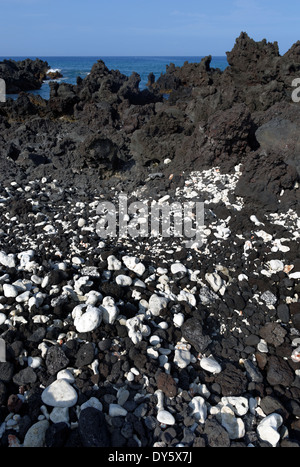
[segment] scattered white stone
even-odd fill
[[[278,260],[272,260],[267,264],[269,264],[269,268],[275,273],[283,270],[284,268],[284,263],[282,261]]]
[[[200,396],[196,396],[189,402],[189,407],[191,407],[192,411],[191,416],[192,416],[200,423],[205,423],[205,421],[207,417],[207,408],[206,403],[204,398]]]
[[[81,228],[84,226],[85,226],[86,222],[87,221],[83,218],[80,218],[78,221],[78,227]]]
[[[46,432],[50,425],[48,420],[41,420],[36,423],[30,427],[25,436],[23,444],[23,447],[44,447],[45,441]]]
[[[268,347],[266,341],[263,339],[261,339],[259,343],[257,345],[257,350],[262,353],[268,353]]]
[[[130,276],[120,274],[116,277],[116,281],[117,285],[119,285],[123,287],[130,286],[132,284],[132,280]]]
[[[278,413],[273,413],[262,420],[259,424],[257,428],[257,432],[261,440],[265,441],[269,443],[274,447],[276,447],[280,439],[280,435],[277,430],[281,426],[283,422],[283,418]]]
[[[182,277],[185,273],[186,275],[187,269],[183,264],[179,263],[173,263],[171,266],[171,273],[175,275],[178,274],[182,275]]]
[[[139,314],[127,320],[125,324],[128,330],[128,335],[134,344],[138,344],[137,343],[142,341],[143,337],[147,337],[151,334],[151,330],[149,326],[144,324],[143,321],[145,317],[145,315],[141,314]]]
[[[266,305],[273,305],[277,302],[277,298],[273,293],[269,291],[265,291],[261,296],[261,298],[264,302],[265,300]]]
[[[95,307],[91,305],[80,304],[75,307],[72,312],[72,317],[74,320],[74,325],[76,328],[77,332],[81,333],[90,332],[97,328],[101,323],[102,319],[103,309]],[[84,313],[84,308],[86,310]]]
[[[226,226],[222,224],[216,227],[217,231],[214,235],[216,238],[223,239],[227,239],[231,234],[231,233],[230,229]]]
[[[157,346],[155,345],[160,344],[161,340],[161,338],[157,335],[152,335],[149,340],[149,343],[154,346]]]
[[[64,379],[57,379],[47,387],[44,390],[41,396],[43,403],[50,406],[57,407],[71,407],[75,405],[77,401],[78,397],[77,393],[73,387]]]
[[[14,268],[16,265],[16,263],[14,255],[9,254],[8,256],[4,251],[0,251],[0,264],[8,268]]]
[[[126,409],[124,409],[121,405],[117,404],[110,404],[109,407],[109,416],[114,417],[120,416],[124,416],[124,418],[127,414],[128,413]]]
[[[254,223],[255,223],[256,226],[264,225],[263,223],[259,221],[255,215],[252,215],[250,218],[250,220]]]
[[[222,278],[216,273],[206,273],[205,276],[205,278],[210,285],[214,291],[214,292],[218,292],[224,284],[224,282]]]
[[[122,259],[126,267],[130,270],[134,272],[139,276],[142,276],[144,273],[146,268],[143,263],[140,262],[138,258],[131,256],[124,256]]]
[[[174,314],[173,318],[173,322],[175,326],[176,327],[180,328],[183,325],[184,321],[184,317],[183,313],[177,313],[175,314]]]
[[[169,412],[165,410],[160,410],[159,412],[158,410],[157,418],[158,422],[164,425],[166,425],[171,426],[175,424],[175,419],[173,415]]]
[[[27,292],[24,292],[16,297],[16,301],[19,303],[23,303],[28,301],[30,297],[30,291],[25,291]]]
[[[119,314],[119,310],[115,303],[114,299],[108,296],[103,299],[101,307],[102,313],[103,322],[109,324],[113,324],[117,318]]]
[[[18,293],[18,291],[15,286],[14,286],[10,284],[3,284],[3,293],[5,297],[9,298],[13,298],[17,297]]]
[[[84,263],[84,259],[80,257],[76,256],[75,256],[73,257],[72,258],[72,264],[76,265],[80,265]]]
[[[298,347],[292,352],[291,359],[296,363],[300,362],[300,346]]]
[[[166,297],[158,296],[157,294],[153,294],[150,298],[149,303],[149,309],[152,315],[155,316],[159,316],[162,310],[166,308],[168,303],[168,299]]]
[[[174,363],[180,368],[185,368],[190,364],[191,360],[191,355],[190,350],[186,349],[175,349],[174,356]]]
[[[299,271],[289,274],[289,278],[292,279],[300,279],[300,271]]]
[[[107,257],[108,269],[109,271],[116,270],[120,270],[122,266],[121,260],[120,262],[114,255],[109,255],[111,256]]]
[[[217,374],[221,372],[222,370],[222,368],[220,364],[212,357],[202,357],[200,361],[200,367],[205,370],[213,374]]]
[[[38,356],[34,357],[29,356],[27,360],[28,366],[34,369],[40,367],[40,366],[42,363],[42,358]]]
[[[245,433],[245,427],[244,423],[242,419],[238,417],[235,417],[235,415],[231,408],[227,406],[223,406],[221,410],[221,423],[228,433],[230,439],[238,439],[244,437]]]
[[[222,397],[221,402],[223,405],[227,405],[228,406],[233,410],[235,414],[239,416],[243,416],[248,412],[249,408],[249,406],[248,399],[244,397],[240,396],[230,396],[226,397]]]

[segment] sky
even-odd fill
[[[243,30],[257,42],[265,38],[269,42],[278,41],[281,56],[300,38],[300,0],[126,0],[0,0],[0,56],[180,56],[223,56],[233,48],[236,39]]]

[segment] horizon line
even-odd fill
[[[147,57],[149,58],[158,57],[162,58],[173,57],[183,58],[187,57],[195,57],[204,58],[210,55],[213,57],[223,58],[227,58],[226,54],[224,55],[215,55],[211,54],[205,55],[57,55],[29,54],[27,55],[0,55],[0,57],[6,58],[9,57],[18,57],[22,58],[29,57],[40,57],[38,56],[53,58],[59,58],[57,57],[66,58],[95,58],[100,56],[105,58],[112,57],[119,58],[124,57],[124,58],[128,57],[132,58],[134,57],[139,58],[143,58]]]

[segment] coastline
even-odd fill
[[[299,407],[300,277],[299,237],[299,104],[292,99],[293,82],[300,74],[299,41],[282,57],[276,43],[256,42],[243,32],[227,56],[229,66],[224,71],[213,67],[211,55],[196,63],[170,66],[141,89],[141,75],[108,68],[104,60],[95,62],[88,75],[74,83],[50,82],[50,100],[22,92],[18,99],[0,103],[1,150],[0,190],[0,337],[6,344],[5,361],[0,362],[1,446],[143,448],[193,449],[199,447],[300,447]],[[156,236],[150,229],[143,238],[138,229],[147,227],[152,206],[169,206],[175,202],[189,220],[198,220],[195,204],[204,208],[204,223],[194,226],[201,229],[201,238],[186,247],[186,229],[176,238],[168,226]],[[117,231],[121,222],[132,229],[112,238],[99,236],[100,204],[118,209],[121,195],[126,195],[126,209],[113,226]]]

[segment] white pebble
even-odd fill
[[[0,252],[0,264],[8,268],[13,268],[17,265],[16,264],[15,260],[14,255],[7,255],[5,252],[1,251]]]
[[[221,423],[228,433],[230,439],[238,439],[244,437],[245,433],[245,426],[243,421],[242,418],[237,417],[236,418],[234,413],[231,409],[231,408],[227,406],[223,406],[221,410]]]
[[[169,300],[165,297],[158,296],[157,294],[153,294],[150,298],[149,303],[149,309],[152,315],[155,316],[159,316],[161,311],[166,308],[168,301]]]
[[[175,326],[176,327],[180,328],[184,322],[184,315],[182,313],[178,313],[173,316],[173,322]]]
[[[223,285],[223,279],[216,273],[206,273],[205,276],[206,281],[208,282],[214,291],[214,292],[218,292],[221,288]]]
[[[109,271],[116,270],[120,270],[122,266],[121,260],[120,262],[114,255],[112,255],[107,258],[108,268]]]
[[[138,258],[130,256],[124,256],[122,259],[126,267],[130,270],[134,272],[139,276],[142,276],[144,273],[146,268],[145,268],[144,264],[139,261]]]
[[[40,366],[42,362],[42,358],[37,356],[35,357],[33,357],[29,356],[27,360],[28,366],[35,369],[36,368],[38,368]]]
[[[78,226],[79,228],[83,227],[86,223],[85,219],[84,218],[80,218],[78,221]]]
[[[113,417],[122,416],[126,416],[128,412],[126,412],[128,411],[121,406],[122,405],[116,404],[110,404],[109,407],[109,416]]]
[[[71,407],[75,405],[77,401],[78,397],[77,393],[73,387],[64,379],[58,379],[45,388],[41,396],[43,403],[50,406],[57,407]]]
[[[257,428],[257,432],[261,440],[265,441],[269,443],[274,447],[276,447],[280,439],[280,435],[277,430],[281,426],[283,422],[283,418],[278,413],[273,413],[262,420],[259,424]]]
[[[18,293],[18,290],[13,285],[9,284],[3,284],[3,292],[5,297],[9,298],[13,298],[17,297]]]
[[[222,397],[221,402],[223,405],[227,405],[228,406],[234,411],[236,415],[240,416],[244,416],[248,411],[249,407],[248,399],[244,397],[240,396],[229,396],[227,397]]]
[[[189,350],[185,349],[175,349],[174,356],[174,363],[180,368],[185,368],[190,364],[191,360],[191,354]]]
[[[222,369],[219,363],[212,357],[203,357],[200,361],[200,366],[205,370],[213,374],[217,374],[221,372],[222,370]]]
[[[130,286],[132,284],[132,280],[131,277],[124,275],[121,274],[116,277],[116,281],[117,285],[119,285],[123,287]]]
[[[205,423],[205,421],[207,417],[207,408],[206,403],[204,398],[200,396],[196,396],[189,402],[189,407],[191,407],[192,411],[191,416],[192,416],[200,423]]]
[[[182,275],[186,274],[187,270],[187,269],[183,264],[179,263],[173,263],[171,266],[171,273],[175,275],[178,274]]]
[[[101,324],[103,311],[102,309],[94,307],[90,305],[84,306],[86,305],[77,305],[72,312],[72,317],[74,320],[74,324],[76,328],[77,332],[81,333],[90,332],[97,328]],[[87,310],[84,312],[84,308]]]
[[[157,419],[159,422],[160,423],[164,425],[169,425],[171,426],[175,424],[175,419],[173,415],[169,412],[165,410],[160,410],[157,415]]]

